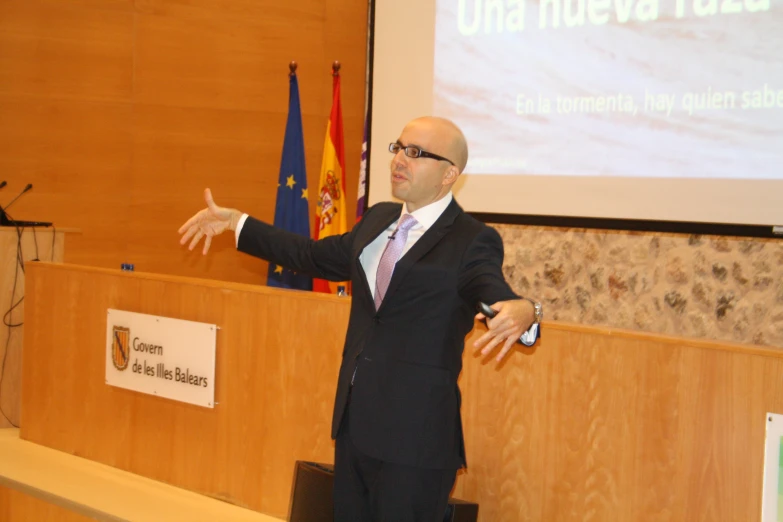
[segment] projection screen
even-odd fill
[[[451,118],[467,135],[470,153],[469,163],[454,192],[466,211],[511,214],[760,225],[783,225],[783,52],[783,0],[375,0],[373,40],[369,203],[391,199],[388,144],[396,140],[407,120],[429,114]]]

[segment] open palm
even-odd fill
[[[214,203],[210,188],[204,190],[204,196],[208,207],[194,214],[186,223],[182,225],[178,231],[179,234],[183,234],[179,244],[183,245],[189,241],[189,250],[193,250],[202,238],[205,238],[203,250],[203,254],[207,253],[211,245],[212,237],[220,234],[230,228],[235,229],[239,213],[237,210],[218,206]]]

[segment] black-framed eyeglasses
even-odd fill
[[[403,150],[406,156],[412,158],[430,158],[450,163],[451,165],[455,165],[452,161],[444,157],[426,151],[416,146],[410,146],[404,147],[400,144],[395,142],[396,143],[390,143],[389,150],[391,153],[396,154],[401,150]]]

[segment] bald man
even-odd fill
[[[229,229],[235,231],[238,250],[315,277],[335,281],[352,281],[353,296],[333,415],[332,436],[335,440],[334,513],[336,522],[437,522],[443,519],[457,470],[466,465],[460,410],[461,396],[457,381],[462,365],[464,338],[483,315],[474,312],[479,301],[489,304],[498,314],[488,321],[488,331],[475,342],[485,355],[501,346],[496,359],[501,360],[535,321],[533,301],[514,294],[502,275],[503,245],[496,231],[464,213],[451,194],[452,187],[469,160],[465,135],[451,121],[427,116],[410,122],[390,147],[392,194],[404,204],[387,202],[372,206],[350,232],[316,241],[275,228],[234,209],[217,207],[208,188],[205,192],[207,207],[181,226],[182,242],[192,249],[205,237],[203,253],[207,253],[213,236]]]

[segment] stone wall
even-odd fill
[[[524,295],[536,297],[544,303],[545,318],[585,324],[599,325],[679,336],[783,347],[783,240],[680,235],[660,233],[627,232],[507,225],[494,225],[503,238],[505,246],[504,272],[516,291]]]

